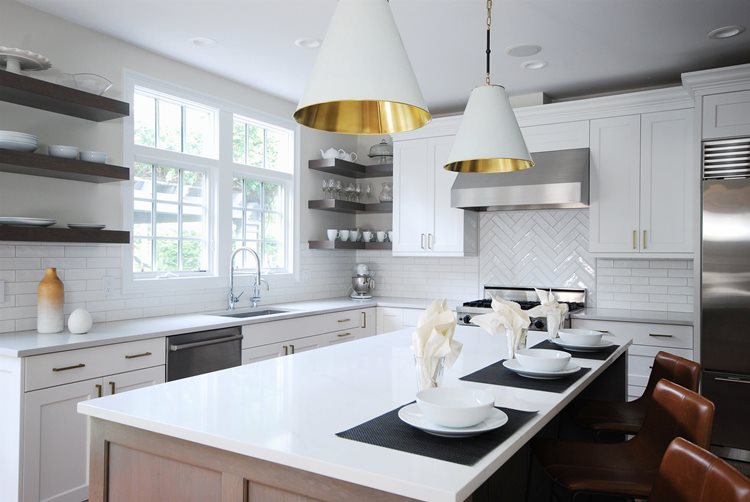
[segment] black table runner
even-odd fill
[[[473,465],[506,440],[538,413],[507,408],[497,407],[508,415],[509,421],[499,428],[469,438],[448,438],[431,435],[404,422],[397,416],[402,406],[336,435],[343,438],[414,454],[469,466]]]
[[[546,380],[529,378],[519,375],[503,366],[503,359],[475,372],[460,378],[462,380],[482,383],[494,385],[498,385],[550,392],[561,393],[568,389],[570,386],[592,369],[590,368],[581,368],[578,372],[558,379]]]
[[[544,349],[557,350],[569,353],[576,358],[596,360],[605,360],[619,348],[619,345],[613,345],[596,352],[589,352],[577,351],[566,349],[561,346],[557,345],[549,340],[545,340],[530,348],[539,349]]]

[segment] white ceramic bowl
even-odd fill
[[[418,393],[416,397],[417,404],[427,420],[441,426],[459,428],[469,427],[478,424],[488,417],[494,407],[494,398],[492,394],[484,390],[464,388],[437,387],[423,390]]]
[[[49,155],[55,157],[73,159],[77,158],[79,153],[79,149],[73,146],[59,145],[48,145],[48,151]]]
[[[562,329],[557,332],[563,342],[573,345],[582,346],[594,346],[600,344],[603,334],[602,332],[588,329]]]
[[[106,152],[88,151],[81,151],[79,155],[80,160],[98,163],[105,163],[107,159],[107,156]]]
[[[520,365],[525,368],[531,370],[551,372],[559,371],[567,366],[572,355],[563,351],[544,349],[524,349],[516,352],[516,357]]]

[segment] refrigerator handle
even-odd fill
[[[717,381],[735,383],[750,384],[750,380],[747,380],[735,377],[736,378],[718,377],[717,377],[713,379]]]

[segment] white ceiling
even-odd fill
[[[750,0],[494,0],[492,82],[505,85],[511,95],[542,91],[555,99],[677,83],[681,72],[750,62],[750,4]],[[323,38],[337,0],[19,0],[25,4],[167,56],[197,66],[294,102],[300,97],[317,51],[295,47],[294,40],[300,38]],[[471,88],[483,82],[485,0],[390,0],[390,4],[426,100],[433,113],[462,111]],[[732,24],[744,25],[749,29],[733,39],[709,40],[705,34],[714,28]],[[503,50],[510,45],[539,44],[544,50],[531,58],[511,58]],[[544,59],[550,65],[539,71],[522,70],[519,65],[526,59]],[[206,48],[195,47],[188,39],[201,36],[217,40],[218,46]]]

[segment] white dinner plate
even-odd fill
[[[570,344],[565,342],[559,338],[554,339],[550,339],[551,342],[561,347],[571,351],[586,352],[597,352],[606,348],[613,346],[615,344],[610,340],[601,340],[598,344],[594,345],[580,345]]]
[[[37,141],[39,136],[32,134],[13,131],[8,131],[2,130],[4,131],[0,131],[0,138],[15,139],[24,139]]]
[[[459,438],[475,436],[485,432],[493,430],[505,425],[508,421],[508,416],[501,410],[494,408],[488,418],[478,424],[470,427],[460,428],[453,428],[441,426],[428,421],[415,402],[401,408],[398,413],[399,418],[406,423],[412,426],[430,434],[443,437]]]
[[[558,379],[575,373],[580,370],[580,366],[570,361],[567,366],[561,370],[557,371],[542,371],[525,368],[515,359],[508,359],[503,362],[504,367],[520,375],[528,378],[543,379]]]
[[[0,225],[25,226],[30,226],[47,227],[55,224],[57,220],[51,219],[37,218],[15,217],[0,217]]]
[[[68,228],[73,229],[82,229],[101,230],[103,229],[107,226],[103,224],[67,224]]]
[[[30,140],[12,139],[9,138],[5,139],[0,138],[0,149],[5,149],[17,151],[28,152],[32,152],[38,148],[38,142]]]

